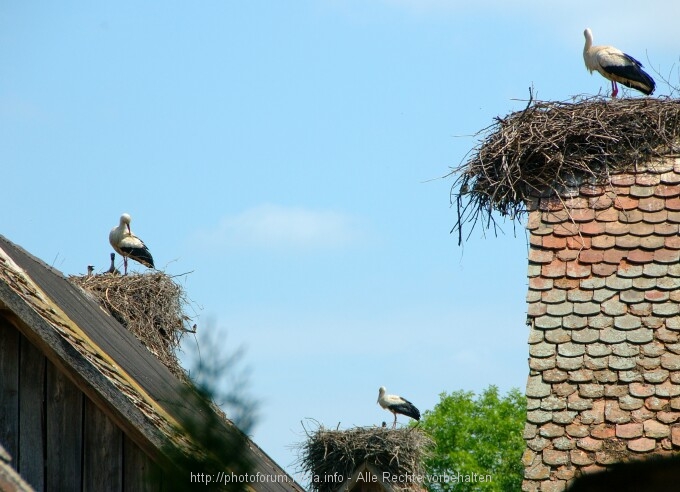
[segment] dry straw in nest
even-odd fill
[[[321,426],[315,431],[308,434],[308,440],[300,444],[299,455],[299,464],[305,474],[310,477],[311,488],[318,492],[328,492],[337,490],[341,484],[334,481],[336,477],[342,477],[342,482],[351,477],[356,468],[366,462],[382,472],[388,472],[392,475],[420,477],[426,476],[423,463],[433,444],[433,440],[417,427],[394,429],[371,427],[358,427],[346,430],[328,430]],[[410,488],[414,483],[407,483],[400,487],[400,483],[391,483],[395,488]]]
[[[186,303],[186,296],[181,286],[175,283],[171,277],[161,272],[156,271],[151,273],[126,275],[124,276],[108,274],[85,276],[71,276],[70,280],[79,286],[91,292],[112,315],[118,321],[130,331],[162,362],[178,377],[184,378],[185,374],[178,361],[175,351],[179,345],[182,335],[189,330],[187,325],[190,318],[184,314],[183,308]]]
[[[470,221],[473,228],[480,218],[486,227],[495,226],[492,211],[514,219],[526,211],[525,201],[535,197],[564,196],[577,192],[581,183],[606,183],[611,173],[633,170],[652,157],[677,153],[680,125],[680,100],[643,98],[611,100],[598,97],[572,102],[550,102],[530,100],[524,110],[515,112],[503,118],[497,117],[495,123],[478,133],[482,138],[480,144],[471,151],[471,156],[464,165],[451,172],[457,177],[452,187],[452,200],[456,203],[458,217],[452,232],[456,230],[462,243],[462,226]]]

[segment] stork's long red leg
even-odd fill
[[[397,419],[397,415],[398,414],[394,413],[394,418],[393,427],[391,428],[395,429],[396,427]]]
[[[124,256],[123,259],[124,257],[124,274],[127,275],[127,257]]]
[[[612,81],[612,98],[616,98],[618,93],[618,87],[615,81]]]

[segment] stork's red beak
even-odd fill
[[[131,234],[130,225],[128,224],[126,224],[127,233],[130,234]]]

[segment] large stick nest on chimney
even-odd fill
[[[576,195],[581,184],[606,184],[611,173],[628,171],[644,171],[651,158],[671,155],[679,151],[678,137],[680,132],[680,100],[643,98],[610,100],[596,97],[573,102],[549,102],[530,99],[525,109],[496,119],[493,124],[479,132],[480,142],[470,153],[467,162],[450,173],[457,176],[451,190],[452,201],[457,209],[457,220],[452,231],[457,231],[461,243],[463,224],[472,223],[471,231],[480,219],[485,227],[497,227],[492,212],[514,219],[526,212],[526,202],[539,197]]]

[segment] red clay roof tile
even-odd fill
[[[660,223],[654,224],[654,233],[658,235],[664,236],[668,236],[677,235],[680,230],[679,226],[675,223],[664,222]]]
[[[592,197],[601,195],[605,192],[605,188],[600,185],[585,184],[580,187],[580,192],[583,196],[587,196]]]
[[[634,185],[630,187],[630,196],[636,198],[643,198],[652,196],[654,192],[654,188],[652,187],[641,185]]]
[[[641,237],[646,236],[653,234],[654,230],[654,224],[643,222],[637,222],[639,223],[630,224],[629,229],[629,234]]]
[[[591,222],[586,222],[581,224],[580,229],[581,234],[586,235],[594,236],[595,235],[599,235],[605,232],[605,222],[589,221]]]
[[[608,276],[616,272],[619,266],[616,265],[603,263],[601,264],[592,264],[592,274],[600,276]]]
[[[576,222],[589,222],[594,220],[596,214],[594,209],[590,208],[583,209],[574,209],[570,211],[570,219]]]
[[[544,198],[546,197],[540,198],[538,210],[545,211],[561,210],[564,206],[561,197],[555,196]]]
[[[594,210],[597,216],[601,213],[598,211],[608,209],[613,206],[614,201],[617,195],[614,191],[608,191],[601,196],[588,198],[587,204],[589,208]],[[598,220],[601,220],[598,216]]]
[[[536,290],[548,290],[553,287],[553,283],[552,279],[546,279],[539,277],[534,277],[529,279],[529,288]]]
[[[657,262],[666,264],[669,263],[677,263],[680,259],[680,251],[673,249],[657,249],[654,253],[654,260]]]
[[[557,289],[552,289],[547,291],[542,292],[541,299],[543,303],[551,304],[560,303],[564,302],[567,298],[567,294],[565,290]]]
[[[644,213],[643,220],[648,223],[658,224],[667,221],[668,217],[668,212],[666,209],[654,212],[648,212]]]
[[[558,210],[550,211],[543,212],[541,216],[543,222],[547,224],[556,224],[564,222],[571,219],[570,214],[566,209],[563,208]]]
[[[629,234],[624,235],[615,237],[615,245],[622,249],[633,249],[639,247],[640,237]]]
[[[590,315],[594,315],[600,312],[600,304],[591,302],[587,302],[585,303],[578,303],[574,304],[574,313],[580,315],[586,316]]]
[[[602,250],[590,249],[583,249],[579,254],[578,260],[582,263],[586,264],[599,263],[603,261],[604,254]]]
[[[559,316],[559,317],[567,315],[573,313],[573,307],[574,309],[573,303],[567,302],[562,302],[564,303],[550,304],[547,305],[547,313],[552,316]],[[558,320],[559,324],[558,326],[561,326],[561,320]]]
[[[613,185],[618,186],[629,186],[635,184],[635,175],[633,174],[623,173],[625,174],[616,174],[611,176],[610,181]]]
[[[597,277],[591,277],[580,280],[579,285],[580,288],[589,290],[598,289],[604,287],[605,283],[605,279]]]
[[[647,187],[652,187],[660,183],[660,176],[657,174],[640,173],[636,174],[635,181],[637,185],[641,185]]]
[[[656,212],[665,209],[665,200],[662,198],[651,196],[649,197],[640,199],[638,208],[645,212]]]
[[[595,219],[600,222],[613,222],[618,220],[618,215],[619,211],[612,207],[610,207],[603,210],[597,210],[596,212]]]
[[[665,172],[659,175],[660,181],[662,183],[669,184],[680,183],[680,174],[672,170],[667,171],[669,172]]]
[[[566,264],[566,276],[569,278],[584,278],[590,276],[591,272],[591,266],[587,265],[581,264],[575,261],[571,261]]]
[[[680,249],[680,236],[671,236],[665,238],[665,245],[667,248],[674,249]]]
[[[571,340],[571,334],[567,331],[561,328],[557,328],[555,329],[549,330],[545,332],[546,336],[546,341],[551,343],[558,344],[567,342]]]
[[[608,328],[613,326],[613,317],[607,315],[599,314],[588,318],[588,322],[589,326],[593,328],[600,329]]]
[[[556,254],[559,259],[566,262],[574,260],[578,257],[579,251],[580,248],[577,248],[573,249],[566,249],[558,250]]]
[[[542,240],[542,244],[543,248],[550,249],[563,249],[566,247],[567,241],[566,237],[557,237],[553,235],[546,235],[548,236],[543,236]]]
[[[566,263],[558,259],[554,259],[551,263],[543,264],[541,271],[541,276],[548,278],[559,278],[565,276],[566,268]]]
[[[617,297],[614,297],[604,302],[601,305],[602,312],[607,315],[612,316],[621,316],[627,312],[627,307],[625,303],[620,302]]]
[[[652,330],[648,328],[639,328],[637,329],[628,331],[626,334],[626,340],[632,343],[641,344],[649,342],[654,339],[654,334]]]
[[[634,210],[638,207],[639,199],[630,196],[618,195],[614,201],[614,208],[621,210]]]
[[[599,339],[599,331],[597,330],[587,328],[582,330],[577,330],[572,333],[572,339],[574,342],[581,343],[585,344],[594,342]],[[591,369],[598,369],[604,367],[588,367]]]
[[[557,224],[553,225],[553,233],[557,236],[572,236],[579,233],[579,225],[570,221]]]
[[[643,274],[643,264],[631,264],[626,260],[622,260],[619,266],[617,273],[618,276],[624,278],[633,279],[639,277]]]
[[[680,196],[680,185],[676,184],[660,184],[655,188],[654,193],[655,196],[667,198],[670,197]]]
[[[618,343],[622,342],[626,340],[626,335],[625,331],[619,330],[611,327],[601,330],[600,335],[600,341],[607,343]]]
[[[642,211],[641,211],[636,208],[629,210],[620,210],[618,220],[624,223],[634,223],[639,222],[643,220],[643,215]]]
[[[591,238],[578,235],[575,236],[567,237],[566,240],[568,248],[580,250],[584,248],[590,248],[592,243]]]
[[[661,236],[650,235],[645,237],[641,238],[640,243],[640,247],[646,249],[651,250],[655,250],[663,247],[665,243],[665,238]]]
[[[641,249],[637,248],[629,252],[627,256],[627,260],[632,263],[648,263],[654,261],[654,252]]]
[[[611,249],[606,249],[603,253],[603,260],[605,263],[617,265],[621,262],[622,259],[626,257],[627,253],[627,250],[615,247],[611,247]],[[595,242],[593,242],[593,247],[595,247]],[[610,236],[601,236],[604,237],[612,237]]]
[[[644,301],[644,291],[639,291],[635,289],[627,289],[625,290],[621,290],[619,294],[619,298],[621,302],[628,304],[639,303]]]
[[[554,258],[554,252],[549,250],[539,249],[535,248],[531,248],[529,252],[528,258],[530,262],[536,263],[545,264],[552,262]]]
[[[629,313],[636,316],[643,317],[648,316],[652,314],[652,308],[651,303],[647,302],[638,302],[629,304]],[[623,292],[622,294],[622,301],[623,299]]]
[[[656,440],[649,438],[645,437],[641,437],[627,442],[627,446],[631,451],[640,452],[645,452],[652,451],[656,446]]]
[[[592,290],[582,289],[578,288],[574,288],[567,291],[567,299],[571,302],[578,302],[576,303],[584,302],[588,302],[592,300],[593,294]]]
[[[565,278],[559,278],[554,280],[554,287],[559,289],[568,290],[573,289],[578,287],[579,283],[579,279]]]

